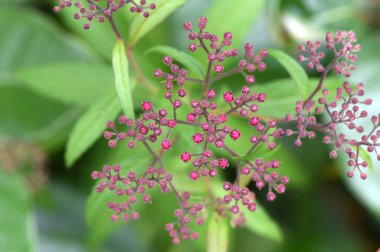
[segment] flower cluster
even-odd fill
[[[247,187],[239,188],[239,185],[235,184],[231,184],[230,182],[225,182],[223,186],[224,190],[228,192],[229,193],[225,195],[223,199],[226,205],[231,203],[232,205],[230,208],[231,213],[236,214],[240,213],[239,201],[244,206],[250,211],[252,211],[252,212],[256,210],[255,195],[254,193],[250,191]]]
[[[126,198],[120,203],[116,203],[112,201],[108,202],[107,206],[115,213],[111,217],[111,221],[115,222],[118,221],[120,216],[123,221],[129,221],[131,218],[135,220],[139,218],[139,213],[133,209],[133,205],[138,201],[138,195],[141,195],[143,203],[151,203],[151,195],[147,193],[147,190],[153,188],[158,184],[163,192],[165,193],[169,191],[168,184],[172,179],[171,174],[167,173],[161,168],[156,169],[153,167],[149,167],[142,177],[138,178],[135,172],[131,171],[124,176],[121,175],[121,167],[118,163],[112,166],[106,164],[101,172],[95,171],[92,174],[92,178],[96,180],[100,180],[96,187],[96,191],[100,193],[107,189],[111,191],[114,191],[117,196]]]
[[[351,63],[357,61],[358,57],[354,54],[362,49],[359,44],[355,44],[357,40],[355,33],[352,31],[338,31],[333,38],[332,32],[327,33],[326,38],[326,48],[334,52],[334,58],[332,62],[326,68],[332,68],[337,74],[342,74],[346,77],[350,77],[352,71],[355,70],[355,66]],[[302,53],[298,57],[299,62],[307,62],[307,69],[312,70],[315,66],[318,72],[323,72],[325,69],[321,63],[321,60],[325,57],[325,53],[323,51],[317,52],[321,47],[321,42],[317,40],[314,44],[310,41],[307,41],[306,45],[300,45],[298,50]]]
[[[206,17],[200,17],[198,24],[198,32],[194,31],[192,22],[184,22],[183,28],[189,32],[188,37],[191,42],[188,47],[190,52],[195,52],[198,48],[202,48],[207,54],[207,59],[209,63],[209,69],[213,67],[214,72],[218,74],[223,74],[225,70],[223,64],[225,58],[236,57],[240,56],[237,48],[230,49],[226,49],[226,47],[231,46],[233,34],[229,32],[224,33],[221,42],[219,36],[205,30],[208,21]],[[250,43],[246,43],[244,49],[245,49],[244,58],[240,60],[237,68],[229,70],[228,74],[239,72],[244,75],[247,84],[252,84],[255,82],[255,78],[252,74],[256,70],[263,71],[266,69],[266,65],[263,61],[263,57],[267,57],[268,53],[266,49],[263,49],[256,55],[253,49],[253,45]]]
[[[275,172],[271,172],[270,169],[275,169],[279,168],[280,164],[279,160],[275,160],[264,162],[261,158],[257,158],[254,162],[247,161],[247,165],[242,167],[241,172],[242,174],[247,176],[251,174],[251,178],[255,183],[256,187],[260,190],[265,187],[266,183],[268,185],[268,189],[267,198],[268,201],[273,201],[277,198],[273,190],[280,194],[284,193],[286,189],[286,185],[289,181],[289,176],[284,176],[280,177],[279,173]]]
[[[207,58],[210,63],[213,67],[214,71],[219,74],[223,73],[224,69],[223,65],[221,64],[225,59],[225,57],[238,57],[238,51],[236,48],[229,50],[224,48],[231,45],[232,37],[232,32],[227,32],[223,34],[223,40],[219,42],[219,38],[218,36],[207,31],[205,31],[206,26],[208,21],[206,17],[200,17],[198,25],[199,31],[197,34],[193,29],[193,25],[189,22],[184,22],[183,28],[189,32],[188,38],[191,42],[188,47],[189,51],[194,52],[200,47],[204,49],[207,54]]]
[[[262,71],[266,69],[266,64],[261,60],[269,53],[264,49],[256,56],[252,44],[246,43],[244,48],[245,52],[237,67],[222,74],[224,57],[236,57],[240,54],[237,49],[229,50],[225,48],[231,44],[232,34],[225,32],[223,41],[219,43],[217,36],[204,31],[208,19],[202,17],[199,21],[198,27],[201,31],[197,34],[193,31],[190,23],[186,22],[183,27],[189,31],[189,37],[192,42],[188,48],[193,52],[199,47],[204,51],[209,64],[207,74],[204,79],[199,80],[191,79],[191,81],[204,84],[204,91],[201,98],[190,97],[190,106],[192,110],[186,115],[184,120],[180,120],[177,111],[182,105],[180,98],[186,97],[186,93],[184,85],[188,78],[187,70],[174,63],[170,56],[164,56],[163,63],[169,67],[169,73],[157,68],[154,72],[155,78],[164,78],[165,96],[173,108],[173,119],[168,119],[167,110],[163,109],[155,112],[150,101],[144,101],[141,107],[143,112],[140,119],[133,120],[121,115],[119,122],[126,130],[118,131],[113,122],[107,122],[108,129],[104,134],[111,148],[116,147],[117,142],[129,138],[128,147],[135,148],[136,140],[142,142],[153,158],[153,166],[158,163],[160,174],[166,174],[161,155],[175,143],[170,140],[170,130],[177,125],[183,125],[196,128],[197,132],[191,136],[195,146],[202,146],[202,151],[187,151],[182,153],[179,158],[185,163],[191,162],[193,168],[189,174],[190,180],[195,181],[201,176],[215,177],[219,171],[230,167],[229,156],[220,156],[219,149],[224,149],[234,158],[240,157],[227,143],[226,138],[236,141],[241,141],[241,130],[229,126],[229,121],[232,116],[241,116],[253,129],[254,133],[250,138],[251,146],[237,164],[237,174],[235,183],[226,182],[223,188],[229,192],[222,200],[216,198],[213,203],[223,209],[229,209],[220,214],[226,218],[231,212],[236,226],[243,224],[245,219],[240,207],[244,206],[250,211],[256,210],[255,194],[246,187],[239,187],[239,177],[250,175],[252,170],[252,180],[260,190],[268,183],[268,200],[273,201],[276,197],[273,192],[285,193],[285,185],[289,179],[285,176],[280,178],[278,173],[269,170],[279,168],[279,162],[275,160],[263,163],[259,157],[253,157],[254,151],[262,145],[270,151],[276,147],[275,139],[279,138],[285,134],[283,130],[277,127],[276,121],[272,119],[263,122],[257,115],[260,104],[266,102],[266,93],[255,93],[253,87],[244,85],[238,95],[230,90],[218,93],[209,86],[219,79],[235,73],[244,74],[246,83],[253,84],[255,80],[253,75],[248,75],[257,70]],[[153,178],[149,180],[160,184],[162,189],[165,182],[180,202],[180,208],[175,211],[177,221],[167,225],[167,229],[175,244],[179,243],[180,239],[196,238],[197,234],[189,229],[188,224],[193,217],[198,225],[203,223],[203,218],[198,216],[204,207],[199,203],[193,205],[189,203],[189,193],[180,194],[173,183],[166,176]],[[157,155],[149,144],[154,143],[163,132],[162,127],[168,127],[168,133],[161,143],[161,152]],[[111,208],[117,217],[122,208],[119,204],[113,203]],[[179,87],[177,92],[179,99],[173,100],[174,82]],[[218,75],[211,78],[212,65]],[[108,186],[108,182],[102,182],[101,187]],[[210,41],[209,46],[205,45],[205,41]],[[211,151],[213,147],[218,151]],[[218,100],[223,101],[219,105]]]
[[[347,80],[333,94],[328,88],[322,88],[327,74],[331,69],[339,74],[343,74],[348,78],[351,71],[355,69],[354,65],[348,65],[348,62],[353,62],[357,61],[357,57],[354,53],[360,50],[361,46],[356,43],[357,39],[355,33],[351,31],[338,31],[334,37],[331,33],[327,33],[326,40],[328,49],[333,51],[334,57],[332,61],[325,67],[320,64],[319,59],[323,58],[324,54],[315,52],[322,45],[317,41],[314,45],[310,40],[307,44],[309,49],[310,58],[307,58],[302,55],[298,56],[300,61],[308,61],[308,68],[311,70],[316,63],[318,71],[322,72],[319,84],[311,95],[304,101],[297,101],[295,111],[295,115],[289,114],[285,116],[285,121],[289,122],[293,121],[297,122],[297,132],[287,128],[285,132],[286,136],[297,135],[295,146],[301,146],[302,142],[301,139],[308,137],[312,139],[315,137],[315,131],[319,131],[325,134],[323,139],[323,143],[332,145],[333,149],[329,153],[330,158],[335,159],[338,155],[338,151],[341,150],[348,156],[348,166],[352,168],[347,173],[348,177],[354,177],[355,171],[359,171],[361,179],[366,179],[367,175],[363,168],[368,166],[367,160],[363,160],[363,152],[375,152],[378,160],[380,160],[380,146],[378,139],[380,136],[380,115],[370,117],[373,127],[365,134],[365,129],[360,123],[361,119],[367,118],[368,112],[362,107],[372,105],[372,100],[363,98],[365,94],[362,82],[353,87]],[[313,113],[320,114],[323,112],[327,113],[328,121],[324,123],[319,123]],[[353,130],[360,136],[356,139],[341,132],[343,127],[350,131]],[[301,45],[300,47],[301,52],[306,52],[305,46]],[[320,90],[322,95],[317,96]]]
[[[198,233],[193,231],[188,225],[193,221],[198,225],[202,225],[204,222],[203,212],[204,206],[200,203],[190,204],[189,200],[190,198],[190,193],[184,191],[180,197],[180,208],[174,211],[174,216],[176,217],[176,221],[166,224],[165,228],[169,233],[170,237],[172,237],[172,242],[175,244],[179,244],[181,239],[185,240],[190,239],[194,240],[198,238]]]
[[[101,23],[105,21],[106,18],[110,18],[116,12],[121,8],[128,5],[130,6],[130,12],[135,13],[141,13],[145,17],[149,17],[149,10],[152,10],[156,8],[156,4],[152,3],[148,5],[146,0],[135,1],[133,0],[109,0],[105,1],[97,0],[86,0],[87,4],[80,1],[75,1],[74,5],[79,11],[73,15],[76,20],[85,19],[86,23],[83,25],[84,29],[89,29],[92,21],[96,20]],[[67,7],[73,7],[73,0],[59,0],[58,5],[53,8],[56,13]]]
[[[285,134],[287,136],[297,135],[297,138],[294,143],[298,147],[302,145],[302,139],[305,138],[314,139],[316,134],[313,130],[308,128],[309,124],[316,124],[316,116],[312,115],[314,106],[315,105],[314,101],[309,101],[305,107],[303,101],[297,101],[295,109],[296,115],[289,114],[284,117],[287,122],[291,122],[293,121],[297,122],[297,130],[286,129]],[[316,113],[320,114],[322,111],[320,107],[315,109]]]
[[[184,85],[186,81],[187,74],[187,70],[183,69],[182,69],[177,65],[173,63],[173,59],[169,56],[165,56],[163,59],[164,64],[169,66],[170,72],[171,73],[166,73],[164,72],[160,69],[156,69],[154,72],[154,76],[157,78],[165,77],[165,84],[164,86],[166,91],[165,94],[165,98],[169,100],[171,100],[173,95],[172,92],[173,87],[173,83],[177,83],[178,87],[179,85],[178,96],[182,98],[186,96],[186,90],[184,89]]]
[[[114,213],[110,219],[116,222],[121,214],[123,220],[138,219],[139,215],[132,207],[140,194],[144,203],[151,203],[151,196],[146,191],[156,185],[160,186],[162,192],[172,192],[179,202],[179,208],[174,211],[175,222],[167,224],[166,228],[174,244],[178,244],[181,239],[196,239],[198,234],[188,226],[193,221],[200,226],[204,221],[204,199],[197,203],[191,205],[189,192],[179,192],[170,174],[166,172],[164,159],[166,151],[176,144],[177,138],[171,137],[173,127],[193,127],[197,130],[191,137],[194,149],[199,147],[203,150],[187,149],[178,156],[184,162],[192,165],[189,175],[191,183],[199,183],[198,178],[202,176],[215,177],[221,170],[236,168],[236,175],[233,181],[225,181],[223,188],[224,198],[212,198],[212,204],[221,218],[233,217],[233,226],[243,225],[245,220],[242,208],[252,212],[256,210],[255,192],[248,190],[248,183],[253,182],[259,190],[267,186],[267,201],[274,201],[278,194],[284,193],[289,180],[288,176],[280,175],[277,171],[280,166],[280,161],[275,159],[265,161],[258,153],[258,149],[270,152],[277,147],[276,140],[285,136],[298,135],[294,145],[301,146],[303,138],[314,138],[317,130],[325,133],[324,143],[334,145],[329,157],[336,158],[338,149],[343,149],[350,159],[348,165],[354,168],[347,174],[352,178],[354,170],[359,170],[363,179],[367,176],[362,170],[368,164],[359,158],[361,148],[377,154],[379,160],[380,115],[372,118],[373,128],[368,134],[364,134],[364,128],[358,124],[357,120],[367,117],[367,112],[358,106],[363,105],[370,105],[372,100],[360,98],[365,94],[360,83],[353,90],[346,81],[332,97],[327,89],[323,90],[321,98],[315,99],[322,89],[327,73],[331,70],[348,77],[354,67],[347,62],[355,62],[357,58],[354,53],[361,49],[356,44],[355,33],[339,31],[334,37],[329,33],[326,38],[327,48],[334,53],[333,59],[326,67],[321,63],[326,53],[317,51],[322,47],[320,42],[309,42],[299,47],[301,54],[298,59],[306,62],[309,69],[315,68],[322,73],[319,84],[306,100],[296,102],[295,114],[286,115],[285,122],[296,122],[298,130],[284,129],[278,126],[279,119],[273,119],[261,116],[257,113],[261,104],[268,101],[265,93],[255,92],[255,78],[253,74],[256,70],[264,71],[267,67],[262,59],[268,55],[268,51],[263,49],[256,54],[251,43],[246,43],[240,60],[235,68],[226,71],[223,63],[226,58],[240,56],[238,48],[229,49],[233,35],[229,32],[225,32],[222,39],[206,30],[207,21],[206,17],[201,17],[197,25],[200,30],[196,32],[191,23],[187,22],[182,26],[189,34],[190,43],[188,49],[192,52],[199,50],[204,52],[205,60],[208,64],[206,74],[203,79],[189,78],[187,70],[176,64],[171,56],[165,56],[163,62],[169,69],[168,73],[157,67],[153,74],[155,78],[164,79],[164,95],[172,108],[173,116],[168,116],[168,110],[164,108],[158,111],[154,111],[151,100],[144,101],[141,105],[142,112],[139,119],[133,120],[123,115],[119,117],[119,124],[125,130],[117,130],[114,122],[108,122],[104,136],[111,148],[117,147],[118,142],[128,139],[128,147],[134,148],[137,141],[142,143],[152,160],[151,165],[139,179],[134,171],[130,171],[124,178],[120,173],[120,166],[105,166],[101,172],[93,172],[93,179],[101,179],[96,189],[99,193],[107,189],[115,191],[117,196],[125,196],[126,200],[119,203],[109,202],[108,206]],[[79,17],[85,16],[90,21],[89,16],[110,15],[123,5],[132,4],[131,12],[145,13],[146,1],[140,1],[140,5],[133,1],[107,1],[107,9],[102,9],[90,1],[90,9],[85,9]],[[245,84],[238,93],[230,89],[216,92],[211,86],[219,80],[236,73],[242,74],[245,78]],[[236,151],[228,142],[233,143],[243,141],[242,132],[238,127],[231,127],[232,118],[240,117],[253,129],[249,136],[250,146],[245,150]],[[363,135],[359,141],[350,139],[344,134],[338,132],[340,124]],[[203,84],[203,92],[199,97],[192,92],[185,92],[185,82]],[[329,116],[329,122],[324,124],[318,123],[314,113],[319,114],[325,111]],[[157,154],[151,146],[162,134],[163,138]],[[189,104],[190,113],[178,113],[184,102]],[[71,5],[70,1],[61,1],[62,7]],[[230,165],[232,157],[236,162],[235,168]],[[249,178],[245,185],[240,178]],[[154,4],[147,7],[153,10]]]
[[[147,101],[143,101],[141,107],[144,112],[141,119],[133,120],[128,118],[124,115],[120,115],[118,122],[122,125],[127,126],[127,130],[123,131],[117,131],[114,121],[108,121],[107,126],[108,130],[104,132],[104,136],[108,141],[109,147],[114,148],[117,146],[118,141],[122,141],[129,138],[128,145],[129,148],[135,148],[136,144],[136,140],[145,143],[148,141],[153,143],[157,141],[157,138],[163,134],[163,128],[165,127],[169,129],[169,130],[161,144],[162,150],[167,150],[171,148],[172,144],[170,140],[169,141],[170,130],[176,126],[176,121],[172,119],[167,118],[168,113],[166,109],[162,109],[157,112],[153,109],[151,102]]]

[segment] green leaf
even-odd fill
[[[255,92],[259,93],[261,92],[266,93],[267,100],[263,103],[259,104],[259,108],[258,115],[262,115],[267,117],[278,118],[282,118],[288,113],[293,113],[294,111],[296,101],[304,99],[302,95],[299,87],[295,81],[291,79],[280,79],[255,86]],[[326,78],[324,86],[332,90],[342,85],[342,82],[337,78]],[[305,83],[306,93],[309,94],[314,90],[317,85],[319,80],[316,78],[312,78]]]
[[[135,17],[131,25],[130,29],[130,33],[129,46],[132,47],[136,44],[136,42],[149,32],[160,23],[168,16],[178,8],[186,2],[186,0],[162,0],[157,3],[157,8],[151,12],[148,18],[143,17],[143,15],[139,15]]]
[[[308,93],[307,92],[307,84],[309,80],[308,76],[303,67],[294,59],[285,53],[279,50],[273,49],[269,49],[267,54],[271,57],[275,58],[286,70],[289,74],[292,79],[294,80],[297,87],[303,98],[307,98]]]
[[[228,237],[229,228],[228,219],[219,217],[216,213],[213,213],[208,223],[207,238],[207,252],[227,252],[228,250],[229,236]]]
[[[68,109],[63,105],[37,94],[20,84],[9,84],[0,82],[0,137],[4,138],[20,139],[32,141],[40,141],[42,136],[43,140],[51,134],[45,130],[44,134],[38,137],[30,135],[45,128],[53,122]],[[61,122],[59,126],[64,126],[66,122]]]
[[[0,166],[0,213],[1,211],[0,220],[0,251],[14,252],[25,251],[36,251],[36,239],[35,235],[37,231],[33,219],[30,202],[30,196],[28,192],[28,189],[24,183],[21,176],[14,173],[4,172]]]
[[[296,101],[302,98],[302,96],[294,80],[288,79],[284,79],[280,80],[277,80],[255,86],[255,92],[259,92],[266,93],[266,102],[259,104],[258,114],[263,115],[267,117],[281,118],[285,116],[286,114],[294,111]]]
[[[185,52],[177,50],[177,49],[167,46],[165,46],[159,45],[149,49],[146,53],[146,55],[147,55],[153,52],[158,52],[165,55],[169,55],[175,60],[179,62],[184,65],[191,75],[192,74],[201,79],[204,78],[205,75],[203,67],[198,60],[191,55]]]
[[[233,36],[232,43],[237,46],[241,44],[245,38],[248,32],[253,25],[258,16],[265,7],[266,0],[242,0],[226,1],[214,0],[211,6],[205,15],[208,19],[207,30],[214,34],[222,36],[224,32],[232,32]]]
[[[92,191],[87,201],[85,213],[87,225],[89,226],[88,244],[90,248],[97,248],[109,235],[123,224],[121,220],[117,223],[110,222],[110,216],[112,215],[112,211],[107,208],[107,203],[111,201],[118,202],[120,201],[120,197],[115,194],[115,191],[106,190],[101,193],[96,193],[95,186]],[[119,164],[122,166],[121,174],[122,176],[126,175],[128,171],[133,170],[137,173],[143,173],[149,165],[150,160],[143,156],[144,152],[140,151],[133,151],[133,157],[131,153],[125,153],[128,157],[123,164]],[[144,204],[135,204],[134,209],[139,212],[144,206]]]
[[[69,104],[89,105],[100,99],[103,95],[113,89],[113,79],[112,68],[104,65],[98,65],[78,63],[60,63],[28,68],[18,71],[17,76],[22,81],[30,88],[40,94],[53,99]]]
[[[125,47],[123,40],[119,39],[116,44],[113,51],[112,61],[113,65],[115,80],[115,85],[117,94],[122,108],[125,115],[133,119],[135,117],[134,113],[132,95],[132,87],[131,82],[129,78],[129,66],[127,57]]]
[[[246,219],[245,227],[252,232],[272,240],[276,242],[282,242],[283,238],[283,233],[279,226],[269,215],[265,210],[263,206],[259,204],[256,199],[257,208],[254,212],[250,212],[246,207],[242,207],[241,210],[243,212]]]
[[[360,158],[367,162],[368,168],[368,169],[372,174],[373,169],[373,165],[372,160],[370,155],[366,150],[366,149],[361,146],[359,146],[359,154]]]
[[[0,8],[0,33],[7,36],[0,36],[0,71],[11,71],[21,67],[32,66],[38,64],[45,64],[55,62],[62,62],[73,61],[88,62],[94,60],[93,56],[84,44],[63,32],[57,25],[55,25],[52,19],[32,9],[25,9],[20,5],[16,7],[6,7],[4,6]]]
[[[65,156],[65,162],[68,167],[72,166],[75,161],[100,137],[105,129],[105,125],[108,120],[112,120],[119,114],[120,110],[119,104],[115,95],[112,94],[105,97],[96,103],[82,115],[82,116],[77,122],[71,134],[67,144]]]

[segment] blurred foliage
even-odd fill
[[[282,173],[292,177],[287,193],[272,203],[265,202],[265,193],[258,192],[257,197],[261,204],[257,212],[249,215],[247,228],[235,229],[226,221],[219,222],[214,218],[199,229],[200,237],[198,241],[173,246],[164,228],[165,223],[170,222],[177,203],[172,195],[153,195],[153,205],[141,206],[141,221],[116,226],[108,220],[110,213],[104,205],[105,199],[113,195],[95,195],[89,173],[107,163],[120,163],[127,169],[143,167],[150,161],[143,150],[130,151],[123,145],[114,150],[107,149],[107,142],[100,139],[106,121],[115,118],[121,109],[114,88],[114,74],[112,68],[112,49],[117,41],[108,24],[94,24],[89,31],[82,30],[82,24],[73,19],[73,10],[66,10],[56,15],[52,13],[53,2],[44,0],[3,0],[0,4],[0,131],[0,251],[14,252],[31,251],[205,251],[208,245],[216,251],[328,251],[375,251],[380,245],[380,164],[374,160],[372,173],[366,181],[345,178],[346,164],[344,159],[333,162],[328,159],[328,148],[321,144],[321,135],[312,141],[306,141],[302,149],[294,149],[291,138],[280,142],[281,149],[268,157],[282,160]],[[129,43],[135,45],[135,54],[144,74],[152,84],[161,87],[151,74],[155,68],[162,67],[162,55],[171,54],[178,63],[188,66],[194,76],[202,75],[204,60],[198,52],[191,56],[181,50],[187,49],[186,34],[181,28],[184,21],[195,21],[202,15],[207,15],[212,31],[221,34],[226,30],[234,32],[233,46],[241,48],[246,40],[254,42],[256,48],[272,48],[267,71],[256,75],[257,91],[267,93],[268,100],[259,111],[268,116],[281,116],[293,109],[295,99],[302,97],[316,82],[317,73],[311,73],[309,80],[291,59],[295,56],[297,45],[305,40],[323,39],[324,32],[339,29],[355,30],[362,45],[356,72],[352,76],[352,81],[365,83],[368,92],[375,101],[371,113],[377,113],[380,106],[380,91],[378,71],[380,67],[380,7],[377,0],[352,1],[302,0],[217,0],[165,1],[156,0],[157,5],[163,2],[162,10],[149,19],[135,18],[127,10],[119,12],[115,18],[123,36],[130,38]],[[175,184],[202,198],[207,192],[206,187],[188,182],[186,168],[177,157],[187,147],[193,130],[174,130],[185,143],[171,152],[164,161],[176,178]],[[129,77],[134,88],[133,98],[135,107],[148,95],[156,105],[164,103],[159,96],[139,84],[133,70]],[[217,83],[216,90],[227,86],[234,90],[243,79],[239,76],[234,76]],[[232,122],[241,128],[243,133],[253,131],[237,119]],[[331,74],[327,86],[334,87],[340,81]],[[201,90],[195,85],[189,93],[197,94]],[[243,146],[230,142],[232,148],[239,150]],[[223,241],[218,248],[212,245],[213,241]],[[227,172],[226,178],[231,180],[235,175]],[[73,169],[67,171],[65,163]]]

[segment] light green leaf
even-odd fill
[[[117,94],[122,108],[125,115],[133,119],[135,117],[134,113],[132,95],[132,87],[131,82],[129,78],[129,66],[127,57],[125,47],[123,40],[119,39],[116,44],[113,50],[113,56],[112,60],[114,72],[115,80],[115,85]]]
[[[208,223],[207,240],[207,252],[227,252],[228,250],[229,236],[228,238],[229,226],[227,219],[225,218],[221,218],[215,213],[213,213]]]
[[[115,191],[106,190],[100,194],[95,191],[95,185],[87,201],[85,213],[87,225],[88,225],[90,232],[88,236],[88,246],[92,249],[96,248],[114,231],[119,227],[122,222],[114,223],[110,221],[110,216],[112,215],[112,211],[107,208],[107,203],[111,201],[118,202],[120,201],[120,197],[115,194]],[[132,157],[131,153],[127,154],[128,157],[123,164],[119,164],[122,166],[121,175],[125,176],[130,170],[134,170],[137,174],[142,173],[145,171],[151,161],[143,156],[144,152],[140,151],[134,151]],[[138,204],[133,208],[139,212],[145,205],[143,204]]]
[[[233,36],[232,43],[238,47],[242,43],[251,27],[253,26],[255,21],[265,6],[266,0],[242,0],[226,1],[214,0],[211,6],[205,15],[208,19],[207,30],[214,34],[222,36],[224,32],[232,32]]]
[[[154,52],[158,52],[163,54],[165,55],[169,55],[175,60],[179,62],[184,65],[189,72],[190,74],[194,74],[197,77],[201,79],[205,77],[205,75],[203,67],[198,60],[194,58],[194,57],[187,53],[168,46],[164,46],[160,45],[149,49],[146,53],[146,55]]]
[[[162,0],[157,3],[157,8],[151,12],[148,18],[143,17],[143,15],[139,15],[135,17],[131,25],[130,29],[130,33],[129,46],[132,47],[136,44],[136,42],[149,32],[179,7],[184,4],[187,0]]]
[[[0,251],[15,252],[23,251],[28,252],[36,251],[36,239],[35,235],[37,231],[34,225],[33,220],[30,203],[30,196],[28,193],[28,189],[22,180],[22,177],[17,174],[4,172],[0,166],[0,213],[1,211],[0,220]]]
[[[78,121],[75,126],[71,134],[67,144],[65,156],[65,162],[68,167],[72,166],[75,161],[100,137],[105,129],[105,125],[108,120],[112,120],[119,114],[120,110],[119,104],[116,97],[113,93],[110,95],[108,95],[96,103],[88,110],[82,116]]]
[[[245,227],[252,232],[272,240],[276,242],[282,242],[283,238],[283,233],[279,226],[269,215],[265,210],[263,206],[259,204],[256,199],[257,210],[251,213],[246,207],[242,207],[241,209],[246,219]]]
[[[289,74],[292,79],[293,79],[303,98],[307,98],[308,93],[307,92],[307,84],[309,80],[308,76],[303,67],[294,59],[285,53],[279,50],[273,49],[269,49],[267,54],[271,57],[275,58],[286,70]]]
[[[53,99],[69,104],[89,105],[100,99],[104,93],[109,93],[113,88],[113,83],[112,68],[102,65],[98,65],[78,63],[63,63],[57,64],[46,65],[24,69],[17,72],[17,77],[30,88],[40,94]]]

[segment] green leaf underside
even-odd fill
[[[114,71],[116,91],[123,111],[127,117],[134,119],[135,118],[133,106],[132,93],[132,87],[131,82],[129,78],[129,66],[127,57],[125,47],[123,40],[119,39],[114,47],[112,61]]]
[[[107,208],[107,203],[111,201],[118,202],[122,199],[114,193],[116,192],[107,190],[101,193],[97,193],[95,190],[96,185],[95,185],[88,199],[85,212],[86,222],[89,227],[89,231],[88,242],[90,247],[97,247],[114,231],[122,224],[122,221],[116,223],[110,222],[110,216],[112,215],[112,211]],[[145,171],[151,160],[146,158],[145,152],[134,152],[132,157],[132,153],[127,153],[128,157],[122,165],[121,176],[125,176],[130,170],[134,170],[137,174]],[[147,204],[137,204],[132,207],[138,212]]]
[[[303,67],[294,59],[285,53],[279,50],[273,49],[269,49],[267,54],[271,57],[275,58],[286,70],[289,74],[292,79],[293,79],[303,98],[307,98],[308,93],[307,92],[307,84],[309,80],[308,76]]]
[[[221,218],[215,213],[213,213],[210,218],[209,223],[208,221],[207,240],[207,252],[227,252],[228,250],[229,237],[228,236],[229,228],[229,224],[227,219],[225,218]]]
[[[40,94],[67,104],[90,105],[102,97],[106,93],[113,89],[113,76],[111,67],[100,65],[78,63],[72,62],[74,63],[64,63],[45,65],[23,69],[17,72],[17,76],[27,87]]]
[[[173,59],[184,65],[191,75],[192,74],[201,79],[205,77],[204,69],[203,67],[198,60],[189,54],[185,52],[177,50],[177,49],[167,46],[165,46],[159,45],[149,49],[145,54],[147,55],[151,53],[156,52],[166,55],[170,55]]]
[[[106,96],[96,103],[83,114],[77,122],[69,138],[66,149],[65,158],[66,165],[69,167],[72,166],[75,161],[100,137],[105,129],[105,125],[107,121],[112,120],[120,113],[120,107],[116,95],[113,93]]]
[[[129,46],[133,47],[137,42],[140,39],[144,36],[160,23],[168,16],[178,8],[186,2],[186,0],[162,0],[157,4],[157,8],[150,12],[149,18],[142,17],[144,15],[136,15],[130,27]]]

